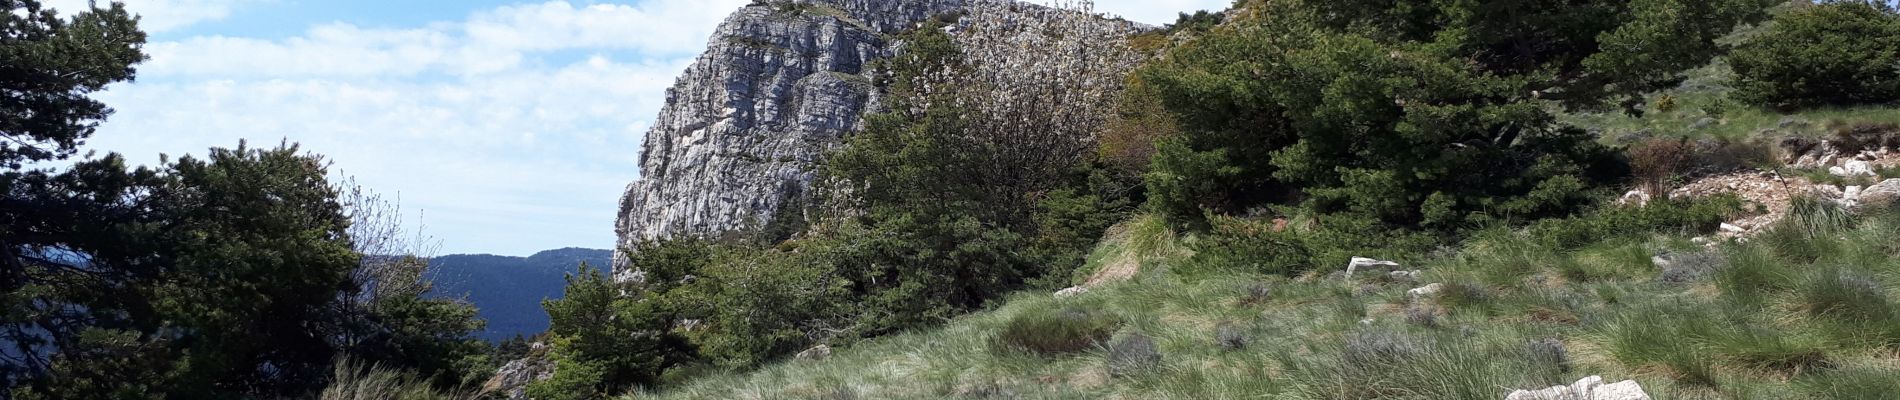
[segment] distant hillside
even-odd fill
[[[612,251],[591,249],[568,248],[541,252],[525,258],[481,254],[440,256],[433,259],[429,277],[436,285],[430,296],[466,298],[480,309],[480,316],[488,322],[486,330],[477,335],[493,342],[505,340],[517,334],[531,336],[546,330],[550,321],[541,306],[542,299],[562,297],[566,274],[576,272],[583,262],[594,267],[606,266],[610,259]]]

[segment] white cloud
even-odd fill
[[[505,7],[477,14],[466,26],[466,34],[477,42],[514,50],[553,50],[577,48],[622,49],[653,53],[696,53],[702,50],[714,25],[730,13],[748,2],[737,0],[696,1],[647,1],[638,6],[615,4],[598,4],[576,7],[565,2],[555,2]]]
[[[241,138],[262,147],[287,139],[336,162],[335,169],[378,191],[400,193],[406,209],[424,211],[431,232],[444,239],[445,251],[519,254],[565,246],[608,247],[613,243],[611,227],[621,190],[637,173],[637,158],[644,131],[663,103],[664,93],[726,15],[747,0],[655,0],[637,5],[574,6],[562,1],[496,8],[473,13],[465,20],[398,29],[360,27],[340,22],[313,26],[297,37],[273,40],[228,36],[203,36],[149,44],[152,60],[141,66],[140,82],[116,86],[100,97],[119,111],[91,141],[90,148],[122,152],[136,162],[152,164],[159,154],[203,154],[205,148],[235,146]]]
[[[477,13],[463,22],[408,29],[364,28],[340,22],[312,27],[302,36],[281,40],[263,40],[237,37],[205,36],[147,46],[154,59],[141,68],[147,76],[192,75],[226,77],[341,76],[406,76],[430,73],[470,75],[514,71],[537,54],[561,51],[626,51],[653,57],[688,56],[703,49],[713,28],[728,13],[745,4],[745,0],[657,0],[638,5],[596,4],[578,7],[564,1],[502,7]]]
[[[266,0],[119,0],[125,3],[130,11],[141,16],[141,27],[148,32],[165,32],[201,22],[217,20],[229,17],[235,7],[248,3],[254,3]],[[59,10],[62,14],[76,12],[87,9],[92,0],[45,0],[44,5]],[[97,4],[106,5],[110,0],[98,0]]]

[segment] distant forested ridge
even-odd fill
[[[490,341],[502,341],[517,335],[532,336],[546,330],[550,320],[540,304],[544,298],[561,298],[565,274],[577,272],[582,263],[595,267],[607,265],[611,256],[608,250],[567,248],[540,252],[526,258],[483,254],[461,254],[433,257],[427,277],[435,286],[430,297],[463,298],[478,307],[480,317],[487,321],[486,329],[476,335]]]

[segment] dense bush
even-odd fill
[[[1009,320],[999,331],[994,340],[997,350],[1004,352],[1026,351],[1042,355],[1060,355],[1080,352],[1098,348],[1104,345],[1121,325],[1121,320],[1113,314],[1101,311],[1078,308],[1038,308],[1025,311]]]
[[[532,397],[552,399],[585,399],[598,398],[657,383],[667,369],[692,360],[693,348],[675,329],[679,312],[666,296],[670,290],[684,284],[688,277],[710,259],[712,248],[695,240],[640,247],[640,251],[629,253],[629,267],[644,275],[629,282],[615,282],[593,268],[581,268],[579,275],[570,275],[563,299],[543,301],[550,318],[549,339],[553,348],[550,354],[557,364],[551,379],[534,382],[526,389]]]
[[[1761,0],[1703,2],[1619,1],[1524,9],[1499,2],[1403,2],[1399,4],[1319,1],[1252,2],[1256,17],[1234,21],[1178,48],[1139,72],[1178,123],[1181,134],[1161,140],[1146,178],[1150,206],[1183,226],[1205,227],[1204,211],[1234,215],[1267,204],[1301,204],[1306,211],[1327,217],[1342,215],[1394,227],[1455,234],[1477,228],[1568,215],[1586,207],[1626,171],[1613,154],[1581,130],[1558,124],[1540,102],[1554,99],[1580,107],[1679,82],[1683,71],[1706,63],[1721,50],[1714,42],[1738,24],[1760,18],[1769,2]]]
[[[1711,232],[1729,217],[1741,211],[1741,200],[1732,196],[1719,196],[1704,199],[1682,200],[1655,200],[1643,206],[1611,206],[1573,217],[1540,221],[1528,227],[1527,232],[1540,244],[1557,249],[1574,249],[1612,237],[1645,234],[1691,232]]]
[[[705,360],[719,366],[743,368],[756,366],[803,350],[815,344],[834,340],[834,344],[848,342],[857,335],[856,296],[842,272],[843,237],[819,237],[787,245],[797,249],[791,252],[738,246],[725,248],[710,265],[699,271],[697,282],[673,291],[670,302],[678,305],[683,318],[703,321],[704,326],[685,333]]]
[[[1728,61],[1736,73],[1737,96],[1745,101],[1763,106],[1786,109],[1892,103],[1900,100],[1900,36],[1900,14],[1890,4],[1874,0],[1832,0],[1795,8],[1778,17],[1768,30],[1734,50]]]
[[[111,84],[133,79],[146,37],[122,3],[100,3],[64,17],[34,1],[0,0],[0,92],[7,93],[0,103],[0,266],[0,388],[0,399],[301,398],[317,395],[327,381],[356,378],[362,374],[332,372],[333,360],[352,358],[419,377],[412,381],[383,383],[417,387],[461,385],[489,367],[486,346],[468,335],[482,324],[466,304],[420,297],[429,289],[421,273],[427,267],[410,248],[364,246],[389,237],[373,229],[379,205],[343,195],[352,185],[330,181],[329,162],[288,143],[272,148],[213,148],[202,157],[163,158],[154,166],[133,168],[119,154],[68,160],[112,111],[89,96]]]
[[[994,43],[965,49],[934,24],[907,34],[905,55],[884,62],[888,75],[878,80],[890,90],[888,112],[867,116],[863,131],[854,135],[843,148],[829,156],[823,171],[828,182],[847,195],[826,200],[825,208],[860,210],[814,231],[814,243],[839,235],[831,262],[862,315],[851,330],[858,335],[880,335],[933,324],[984,305],[1006,293],[1033,285],[1056,286],[1082,264],[1084,253],[1131,206],[1135,184],[1096,161],[1091,139],[1105,117],[1070,96],[1116,92],[1116,87],[1096,88],[1067,72],[1049,72],[1041,59],[1030,72],[1050,74],[1045,82],[1024,82],[1022,76],[995,77],[1009,68],[963,52],[993,51]],[[1076,27],[1066,21],[1048,21],[1056,31]]]

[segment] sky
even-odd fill
[[[136,164],[156,165],[160,156],[203,155],[211,147],[235,147],[242,139],[257,148],[291,142],[332,162],[331,172],[398,200],[412,226],[441,242],[442,254],[481,253],[523,256],[542,250],[569,247],[612,248],[613,224],[623,189],[639,175],[638,157],[646,130],[664,103],[664,91],[704,47],[719,21],[751,0],[526,0],[123,0],[151,37],[136,82],[116,84],[96,97],[117,111],[87,143],[87,150],[121,153]],[[1225,8],[1232,0],[1097,0],[1097,10],[1152,24],[1172,22],[1179,11]],[[85,8],[88,0],[43,0],[61,13]]]

